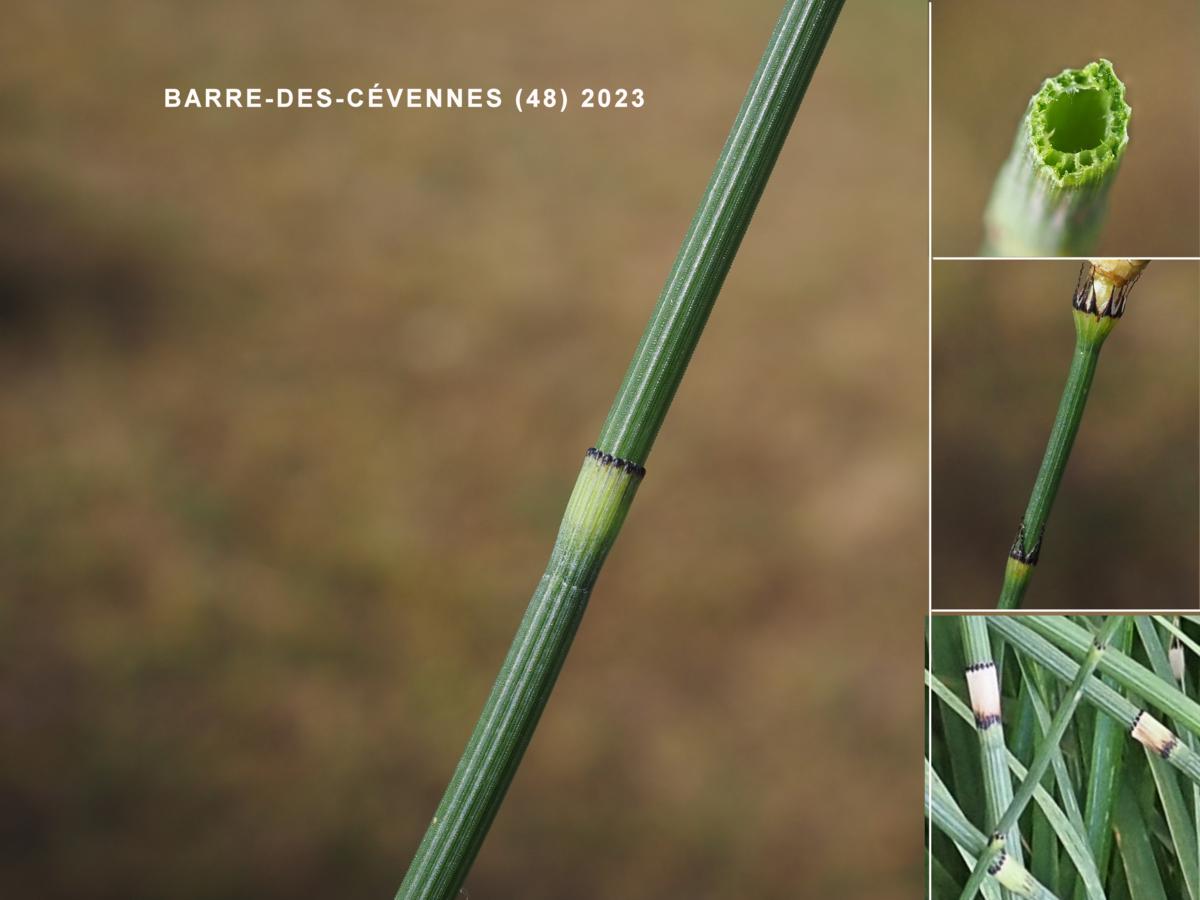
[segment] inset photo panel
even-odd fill
[[[1200,262],[1096,258],[1092,260],[982,260],[934,262],[932,279],[931,532],[931,604],[933,609],[1196,609],[1200,604],[1198,549],[1200,540]]]
[[[925,761],[929,898],[943,900],[977,895],[966,887],[976,878],[984,898],[1189,898],[1200,888],[1196,807],[1200,781],[1200,677],[1200,624],[1195,616],[1169,612],[1140,615],[1074,616],[978,615],[933,617],[930,622],[926,680],[929,730]]]
[[[1084,6],[1064,0],[978,0],[932,3],[932,247],[934,257],[1059,257],[1132,252],[1146,257],[1194,257],[1200,254],[1200,6],[1192,0],[1159,0],[1145,5],[1118,0],[1093,0]]]

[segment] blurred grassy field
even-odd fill
[[[1154,261],[1131,292],[1125,315],[1104,345],[1080,431],[1047,527],[1043,552],[1025,602],[1029,608],[1085,609],[1102,608],[1184,609],[1199,606],[1200,485],[1197,476],[1200,453],[1200,263]],[[933,604],[935,608],[994,608],[1005,561],[1028,500],[1060,398],[1075,341],[1069,305],[1080,266],[1075,261],[986,262],[935,262],[933,277],[932,494]]]
[[[1084,6],[1067,0],[988,0],[969,3],[942,2],[933,4],[933,251],[938,256],[977,256],[983,237],[982,218],[996,175],[1007,156],[1029,98],[1047,77],[1102,57],[1112,61],[1133,109],[1128,148],[1110,197],[1110,209],[1095,253],[1112,256],[1200,256],[1200,8],[1191,0],[1164,0],[1149,4],[1132,4],[1119,0],[1093,0]]]
[[[392,4],[87,3],[52,0],[9,10],[0,38],[0,687],[0,860],[6,893],[44,898],[390,897],[447,779],[544,562],[566,496],[633,349],[778,10],[776,3]],[[920,659],[925,566],[925,11],[887,0],[848,4],[666,428],[540,731],[467,885],[471,898],[913,897],[921,884]],[[370,84],[642,85],[650,101],[641,113],[163,111],[163,86]]]

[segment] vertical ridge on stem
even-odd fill
[[[824,47],[844,0],[809,0],[788,3],[781,15],[660,296],[601,431],[598,447],[644,464],[660,428],[718,294],[744,236]]]

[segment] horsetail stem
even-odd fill
[[[1200,896],[1200,868],[1196,837],[1193,827],[1192,811],[1188,809],[1175,774],[1159,756],[1147,747],[1144,751],[1152,778],[1155,784],[1188,896],[1193,899]],[[1156,677],[1170,685],[1175,679],[1169,652],[1164,647],[1153,621],[1147,616],[1136,616],[1134,621],[1151,670]],[[1191,748],[1187,729],[1180,729],[1183,738]]]
[[[984,253],[998,256],[1066,256],[1087,254],[1093,248],[1106,212],[1107,196],[1126,150],[1131,109],[1125,101],[1125,89],[1108,60],[1101,59],[1078,69],[1067,69],[1046,81],[1030,100],[1011,151],[998,176],[985,215],[986,234]]]
[[[1175,616],[1175,621],[1170,627],[1174,629],[1169,658],[1173,673],[1183,693],[1187,696],[1187,684],[1184,648],[1180,640],[1181,633],[1179,619]],[[1200,838],[1200,784],[1192,783],[1193,830]],[[1183,739],[1189,750],[1196,753],[1196,735],[1184,729]],[[1200,841],[1197,841],[1196,869],[1200,872]]]
[[[966,667],[966,680],[979,739],[987,814],[986,827],[997,831],[996,826],[1013,797],[1012,781],[1007,764],[1007,754],[1001,712],[1000,688],[986,624],[979,616],[964,616],[960,618]],[[1005,834],[1006,845],[1016,862],[1024,863],[1019,833],[1014,824]]]
[[[1196,784],[1200,784],[1200,757],[1185,744],[1180,744],[1174,735],[1145,710],[1139,708],[1099,678],[1092,677],[1083,682],[1083,695],[1095,708],[1123,725],[1128,735],[1157,753]],[[1031,628],[1030,624],[1041,617],[1025,616],[988,616],[988,627],[1025,653],[1058,679],[1069,683],[1076,677],[1079,667],[1070,657]],[[1107,654],[1102,668],[1111,670],[1110,663],[1121,655],[1112,650]],[[1172,711],[1178,719],[1179,709],[1172,703]]]
[[[1020,654],[1012,653],[1018,669],[1016,683],[1018,708],[1025,719],[1019,748],[1025,758],[1031,757],[1039,733],[1044,735],[1050,728],[1052,715],[1043,696],[1044,687],[1040,676]],[[1040,806],[1030,817],[1029,851],[1032,858],[1030,872],[1064,896],[1067,889],[1063,879],[1065,875],[1057,849],[1064,840],[1064,832]],[[1077,835],[1084,833],[1082,818],[1074,792],[1072,780],[1063,755],[1057,749],[1051,758],[1052,777],[1041,782],[1059,793],[1064,815]],[[1017,776],[1018,783],[1025,778],[1025,773]]]
[[[997,823],[996,830],[1002,833],[1015,826],[1021,814],[1033,795],[1034,791],[1049,767],[1054,754],[1084,693],[1085,687],[1108,650],[1108,643],[1121,622],[1120,617],[1110,615],[1079,666],[1066,695],[1060,702],[1025,777],[1016,791],[1008,807]]]
[[[785,4],[683,243],[596,444],[587,454],[570,500],[546,571],[538,585],[468,744],[397,894],[398,900],[450,900],[458,893],[519,764],[561,668],[603,562],[618,533],[644,473],[644,465],[760,197],[843,4],[843,0],[789,0]]]
[[[746,230],[844,0],[790,0],[785,5],[708,185],[601,431],[597,446],[616,455],[645,462]]]
[[[1124,762],[1126,735],[1122,733],[1123,724],[1108,716],[1095,716],[1085,798],[1085,824],[1088,843],[1091,848],[1097,869],[1107,872],[1113,845],[1112,820],[1116,797],[1116,788]],[[1132,644],[1132,632],[1127,617],[1110,642],[1114,649],[1127,653]],[[1083,889],[1081,884],[1075,894],[1075,900],[1082,900]],[[1100,680],[1112,687],[1106,676]]]
[[[972,824],[955,801],[938,774],[926,758],[925,765],[927,784],[927,814],[934,825],[964,851],[977,859],[976,866],[963,892],[966,897],[974,896],[984,875],[990,875],[1008,891],[1031,900],[1054,900],[1055,895],[1035,879],[1024,866],[1005,853],[1002,840],[995,837],[989,839]]]
[[[1159,677],[1126,654],[1114,650],[1102,662],[1102,671],[1123,687],[1161,708],[1169,708],[1175,719],[1191,730],[1200,731],[1200,705],[1184,694],[1169,681]],[[1089,638],[1086,630],[1063,616],[1031,616],[1026,619],[1030,628],[1075,658],[1085,651]]]
[[[1149,261],[1124,259],[1092,259],[1083,263],[1072,300],[1076,342],[1066,383],[1040,468],[1028,504],[1009,554],[998,604],[999,609],[1011,609],[1019,606],[1039,557],[1047,518],[1062,479],[1070,452],[1082,419],[1102,345],[1124,311],[1129,292]]]

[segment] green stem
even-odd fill
[[[1091,252],[1103,223],[1109,190],[1115,180],[1128,140],[1128,124],[1131,112],[1124,98],[1124,86],[1107,60],[1098,60],[1078,70],[1068,69],[1047,80],[1029,102],[1010,153],[997,178],[985,216],[986,232],[984,254],[1002,256],[1079,256]]]
[[[719,161],[601,431],[597,446],[612,454],[644,464],[734,258],[842,5],[842,0],[788,0],[726,142]]]
[[[1173,623],[1162,617],[1155,617],[1173,635],[1172,654],[1178,654],[1172,661],[1174,675],[1182,692],[1187,695],[1186,657],[1181,639],[1187,638],[1180,629],[1178,618]],[[1196,834],[1200,838],[1200,784],[1193,783],[1192,788],[1193,827]],[[1187,746],[1192,752],[1196,752],[1196,736],[1191,732],[1185,730],[1182,736]],[[1195,864],[1200,872],[1200,841],[1197,841]],[[1194,646],[1192,640],[1186,639],[1189,645]]]
[[[1051,693],[1044,687],[1042,673],[1020,654],[1014,654],[1022,675],[1022,687],[1033,712],[1033,716],[1038,729],[1043,736],[1049,732],[1052,721],[1052,714],[1049,710],[1046,697]],[[1084,831],[1082,816],[1075,793],[1075,786],[1062,753],[1056,749],[1051,758],[1054,779],[1048,783],[1052,784],[1056,782],[1063,809],[1074,828],[1081,833]]]
[[[1165,891],[1148,828],[1140,810],[1132,787],[1127,781],[1119,784],[1113,822],[1115,835],[1132,897],[1136,900],[1168,900]]]
[[[526,749],[566,656],[602,564],[617,535],[644,472],[644,464],[746,230],[842,6],[844,0],[790,0],[785,5],[723,149],[711,179],[596,444],[586,456],[546,571],[534,594],[469,742],[396,896],[400,900],[450,900],[457,895]]]
[[[1031,798],[1039,782],[1049,767],[1074,712],[1083,696],[1086,685],[1107,651],[1108,642],[1121,622],[1121,617],[1110,616],[1095,641],[1089,648],[1070,685],[1066,697],[1058,706],[1047,730],[1024,779],[997,825],[997,830],[1002,832],[1015,824]]]
[[[1190,899],[1196,900],[1200,886],[1200,869],[1197,865],[1197,843],[1192,821],[1192,812],[1188,809],[1174,772],[1155,754],[1146,748],[1145,753],[1151,774],[1157,788],[1168,829]],[[1148,660],[1156,677],[1171,685],[1175,681],[1168,655],[1149,616],[1136,616],[1134,620]],[[1183,730],[1185,741],[1189,733]]]
[[[1009,557],[998,605],[999,609],[1011,609],[1019,607],[1039,554],[1046,521],[1061,482],[1073,443],[1078,432],[1099,357],[1100,343],[1085,338],[1081,330],[1077,329],[1076,345],[1066,383],[1037,478]]]
[[[1099,715],[1095,717],[1088,771],[1084,817],[1087,837],[1098,871],[1107,872],[1112,850],[1112,820],[1118,785],[1123,768],[1126,737],[1121,724],[1109,716]],[[1132,632],[1127,620],[1112,640],[1113,649],[1127,653],[1132,643]],[[1084,886],[1079,885],[1074,900],[1082,900]]]
[[[1193,783],[1192,787],[1193,827],[1196,834],[1200,838],[1200,784]],[[1194,754],[1196,751],[1196,736],[1189,731],[1185,731],[1183,736],[1186,745]],[[1181,690],[1186,694],[1187,690],[1187,680],[1181,659],[1179,673],[1179,682]],[[1195,864],[1200,872],[1200,839],[1197,844]],[[1182,646],[1179,651],[1182,655]]]
[[[1164,680],[1129,656],[1114,649],[1101,661],[1101,671],[1115,680],[1119,685],[1135,693],[1161,710],[1168,711],[1182,727],[1200,732],[1200,704],[1188,697],[1169,680]],[[1064,616],[1023,616],[1020,621],[1074,658],[1084,654],[1091,640],[1087,631]]]
[[[1020,606],[1040,554],[1046,523],[1066,469],[1067,463],[1082,420],[1102,346],[1123,312],[1128,292],[1144,265],[1139,265],[1135,273],[1127,277],[1115,275],[1104,264],[1115,261],[1093,260],[1083,264],[1072,301],[1076,340],[1069,371],[1043,458],[1025,511],[1007,561],[998,604],[999,609],[1013,609]],[[1122,279],[1118,285],[1113,278]]]

